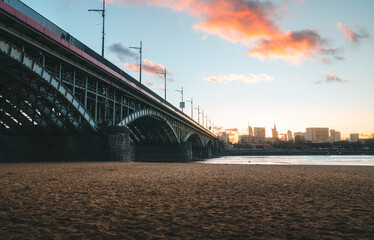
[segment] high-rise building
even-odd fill
[[[292,132],[293,131],[288,130],[287,133],[286,137],[287,135],[287,141],[293,141]]]
[[[335,141],[337,142],[341,141],[341,133],[338,131],[336,131],[335,134]]]
[[[294,134],[295,142],[300,142],[298,143],[303,142],[307,141],[306,140],[305,134],[306,136],[306,134],[302,132],[295,132]]]
[[[308,141],[315,143],[319,143],[328,142],[329,140],[329,128],[306,128],[307,140]]]
[[[278,139],[278,132],[276,128],[276,124],[274,122],[274,128],[272,130],[272,138],[274,139]]]
[[[330,142],[336,142],[336,131],[334,129],[330,129]]]
[[[358,141],[359,139],[359,134],[357,133],[351,133],[350,136],[351,141]]]
[[[248,126],[248,132],[250,137],[253,137],[253,128],[250,126]]]
[[[266,136],[265,128],[263,127],[254,127],[254,136],[256,137],[260,137],[265,138]]]

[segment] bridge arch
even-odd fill
[[[204,156],[204,143],[200,135],[195,132],[191,132],[185,137],[185,141],[183,142],[187,142],[191,144],[192,156],[193,159],[199,158],[203,158]]]
[[[206,156],[207,157],[209,158],[212,157],[213,149],[214,149],[214,145],[211,140],[208,140],[208,141],[205,148]]]
[[[54,132],[65,132],[69,131],[78,132],[86,131],[91,132],[96,132],[97,128],[96,123],[84,106],[78,101],[62,83],[59,79],[55,78],[49,71],[23,51],[4,40],[0,39],[0,58],[4,59],[3,63],[0,67],[1,71],[0,80],[1,90],[1,104],[6,106],[8,110],[2,108],[2,114],[9,116],[12,121],[16,123],[17,127],[23,131],[28,128],[23,128],[22,122],[27,125],[33,125],[35,131]],[[17,70],[21,65],[24,70]],[[7,89],[12,89],[13,93],[8,92]]]
[[[151,109],[142,109],[131,114],[122,120],[117,126],[127,126],[131,133],[131,137],[133,141],[138,144],[145,144],[150,143],[154,144],[165,143],[171,144],[176,143],[180,143],[178,136],[174,128],[168,119],[162,114],[158,112]]]

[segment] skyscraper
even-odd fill
[[[336,140],[336,131],[333,129],[331,129],[330,132],[330,142],[335,142]]]
[[[248,132],[250,137],[253,137],[253,128],[250,126],[248,126]]]
[[[272,138],[274,139],[278,139],[278,131],[276,129],[276,125],[274,122],[274,128],[272,130]]]
[[[306,128],[307,141],[309,141],[315,143],[319,143],[328,142],[329,140],[329,128]]]
[[[265,128],[263,127],[254,127],[254,136],[256,137],[260,137],[265,138],[266,136]]]
[[[292,131],[288,130],[287,133],[287,141],[293,141]]]

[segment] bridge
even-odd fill
[[[24,160],[28,158],[39,160],[49,159],[58,160],[101,160],[124,161],[141,160],[152,161],[188,161],[194,158],[204,158],[219,154],[222,146],[214,134],[107,60],[66,32],[18,0],[0,0],[0,160],[9,159]]]

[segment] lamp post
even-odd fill
[[[164,88],[165,92],[164,93],[164,98],[166,102],[166,81],[167,71],[165,67],[164,72],[157,72],[157,74],[162,74],[164,77]]]
[[[139,80],[141,84],[142,81],[142,77],[141,79],[142,73],[142,41],[140,41],[140,47],[129,47],[129,48],[138,50],[140,55],[139,70]]]
[[[181,87],[181,90],[175,90],[176,92],[180,92],[181,94],[181,99],[180,108],[182,109],[182,113],[184,108],[183,95],[183,87]]]
[[[91,9],[87,10],[90,11],[101,12],[101,13],[103,20],[102,37],[102,57],[104,57],[104,49],[105,33],[105,0],[103,0],[103,8],[101,9]]]
[[[204,111],[202,111],[202,125],[204,128]]]
[[[193,98],[190,99],[192,100],[186,100],[186,102],[190,102],[191,104],[191,117],[193,120]]]
[[[198,110],[198,123],[200,123],[200,111],[199,106],[196,108],[194,108]]]

